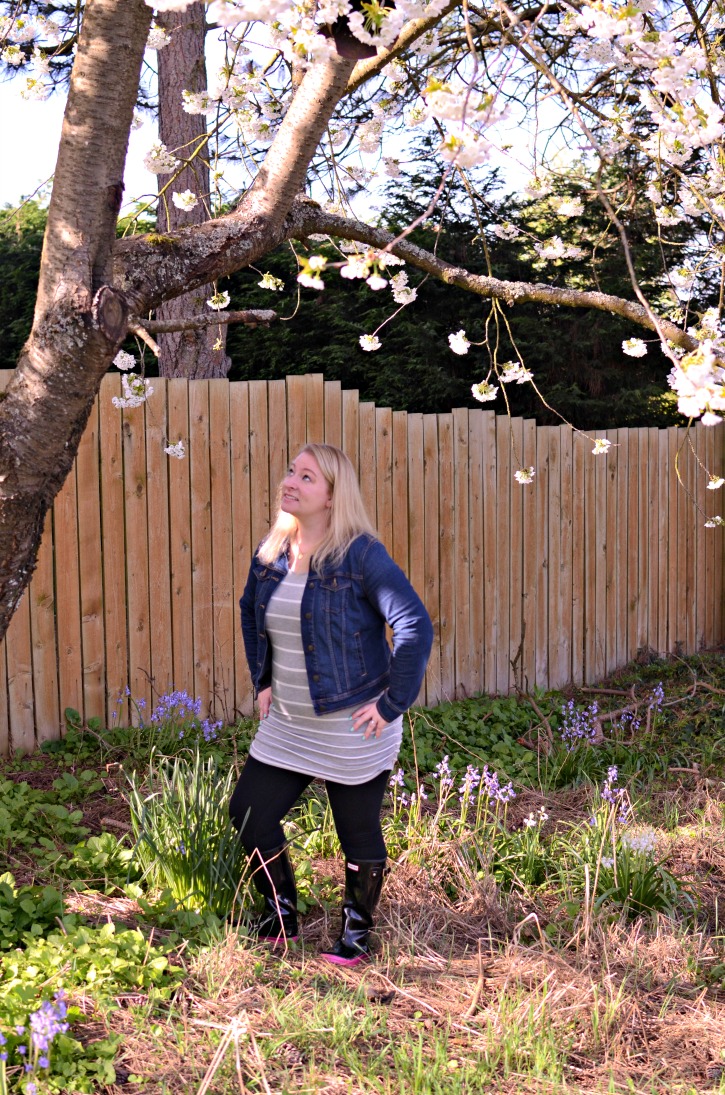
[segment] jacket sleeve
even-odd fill
[[[240,601],[242,633],[245,651],[251,677],[256,693],[257,689],[256,681],[258,669],[257,661],[258,639],[255,605],[255,598],[257,582],[255,571],[255,567],[258,562],[256,552],[250,567],[244,591]]]
[[[395,564],[379,541],[373,541],[365,553],[363,564],[363,585],[367,598],[393,630],[393,650],[391,662],[389,686],[377,702],[379,713],[389,723],[406,711],[417,699],[423,680],[433,641],[433,628],[428,612],[402,570]]]

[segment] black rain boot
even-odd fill
[[[342,909],[342,929],[340,937],[330,949],[321,953],[320,957],[329,962],[344,966],[354,966],[370,958],[369,936],[373,926],[373,917],[381,892],[386,866],[386,860],[380,861],[346,862],[345,883],[345,896]]]
[[[254,932],[259,940],[275,944],[285,944],[298,938],[297,895],[294,873],[286,845],[268,852],[255,852],[253,860],[261,858],[262,862],[253,875],[254,885],[264,899],[264,910],[255,925]]]

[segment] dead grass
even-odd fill
[[[387,1091],[350,1065],[332,1034],[338,1016],[350,1011],[362,1032],[350,1043],[372,1077],[379,1074],[386,1045],[445,1040],[452,1076],[494,1058],[515,1031],[532,1045],[547,1039],[561,1048],[564,1078],[557,1084],[524,1069],[529,1050],[520,1047],[519,1069],[504,1070],[487,1089],[510,1092],[717,1092],[725,1065],[725,992],[707,984],[703,973],[720,959],[723,942],[712,935],[713,904],[725,864],[725,834],[702,826],[673,839],[670,867],[688,872],[700,898],[704,916],[691,924],[663,920],[595,924],[584,947],[581,935],[550,943],[531,915],[546,911],[501,899],[489,879],[458,903],[442,892],[435,870],[403,862],[391,874],[380,909],[379,952],[375,964],[363,970],[342,970],[318,960],[316,951],[336,930],[336,918],[316,910],[304,922],[302,943],[277,956],[229,933],[223,942],[189,959],[186,979],[165,1014],[147,1000],[109,1012],[106,1022],[123,1037],[118,1079],[143,1075],[148,1095],[178,1095],[199,1090],[222,1039],[228,1044],[205,1091],[352,1093]],[[340,864],[322,860],[315,864],[316,874],[341,877]],[[235,1043],[228,1030],[234,1022],[244,1026]],[[119,1095],[132,1089],[121,1081],[111,1090]],[[149,1037],[154,1023],[162,1033]]]

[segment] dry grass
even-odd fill
[[[335,931],[335,919],[317,909],[304,920],[302,943],[278,955],[229,933],[221,943],[189,958],[186,980],[165,1013],[144,998],[109,1013],[104,1021],[124,1037],[118,1063],[119,1080],[143,1075],[148,1095],[180,1095],[187,1092],[362,1093],[388,1090],[382,1065],[390,1046],[445,1045],[451,1085],[421,1087],[425,1091],[479,1090],[460,1085],[460,1078],[491,1061],[487,1090],[518,1092],[717,1092],[725,1069],[725,992],[705,982],[706,970],[722,959],[723,939],[713,935],[716,900],[725,865],[725,833],[702,824],[672,838],[670,865],[688,875],[702,902],[702,915],[689,924],[664,920],[596,922],[586,938],[577,932],[551,943],[537,925],[547,919],[547,911],[498,895],[491,880],[485,880],[456,903],[441,888],[435,867],[441,849],[433,850],[428,868],[402,862],[391,874],[380,909],[378,960],[364,970],[346,971],[318,960],[316,950]],[[537,1046],[558,1046],[562,1072],[557,1081],[530,1067]],[[341,877],[340,864],[322,860],[315,864],[316,874]],[[111,1090],[119,1095],[132,1089],[121,1081]],[[562,797],[561,816],[569,810],[568,796]],[[501,1047],[509,1046],[509,1061],[502,1060]]]

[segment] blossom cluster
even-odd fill
[[[129,409],[141,406],[153,392],[153,388],[149,380],[133,372],[122,374],[121,380],[123,393],[121,397],[112,397],[112,404],[119,409]]]

